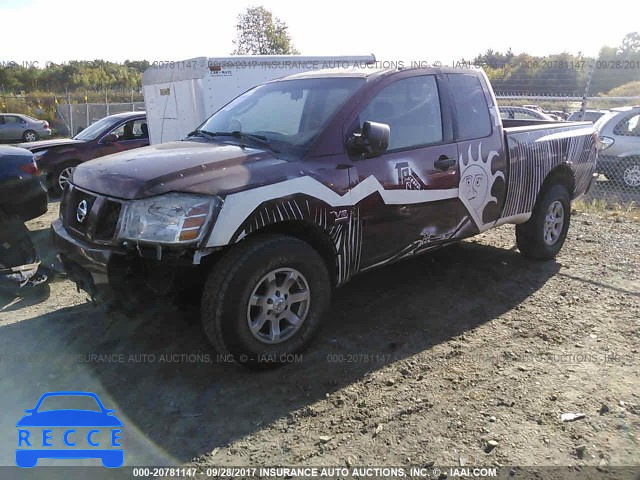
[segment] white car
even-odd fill
[[[598,172],[604,174],[608,178],[631,188],[640,188],[640,106],[615,108],[600,118],[594,125],[599,133],[602,145],[597,164]]]

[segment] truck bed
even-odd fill
[[[573,172],[574,180],[573,198],[585,193],[592,179],[593,166],[597,155],[597,134],[591,122],[556,122],[532,120],[503,120],[506,151],[509,165],[507,196],[502,217],[510,217],[532,212],[538,193],[547,174],[555,168],[563,164]]]

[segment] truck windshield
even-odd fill
[[[72,138],[76,140],[89,141],[96,139],[102,134],[103,131],[109,129],[117,123],[119,119],[109,117],[105,117],[89,126]]]
[[[194,133],[200,132],[218,137],[222,141],[236,143],[260,139],[262,144],[279,153],[298,155],[303,154],[320,132],[322,128],[344,102],[349,97],[364,83],[364,79],[358,78],[341,77],[286,80],[261,85],[241,95],[221,109],[202,124]]]

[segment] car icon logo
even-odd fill
[[[77,222],[82,223],[85,219],[88,213],[88,204],[86,200],[82,200],[78,205],[77,207],[76,214]]]
[[[35,467],[40,459],[100,459],[104,467],[115,468],[122,466],[124,462],[124,451],[121,444],[121,429],[123,424],[114,414],[114,410],[105,408],[96,393],[77,391],[47,392],[42,395],[34,408],[25,410],[26,415],[17,422],[18,434],[18,445],[16,449],[15,462],[18,467],[25,468]],[[80,403],[91,408],[60,408],[50,409],[52,403],[67,405]]]

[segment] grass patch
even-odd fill
[[[597,214],[612,218],[614,219],[619,218],[635,221],[640,221],[640,209],[637,203],[632,201],[627,203],[612,203],[602,199],[596,199],[586,200],[583,198],[579,198],[572,203],[572,207],[576,212],[581,213]]]

